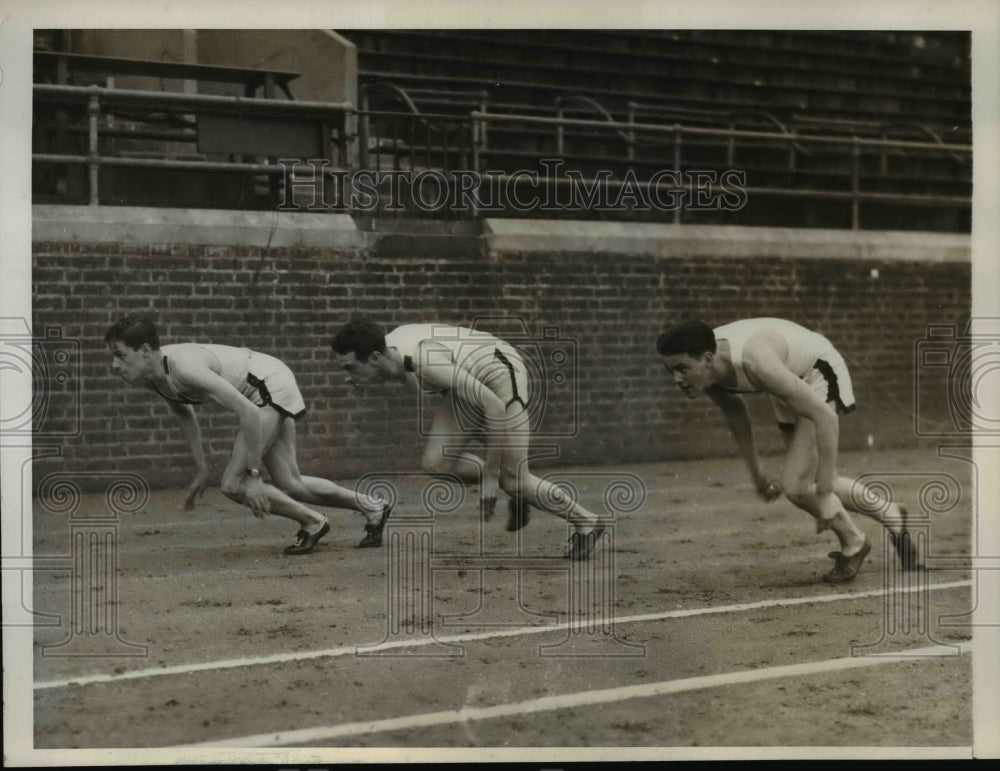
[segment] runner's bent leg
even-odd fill
[[[833,491],[848,512],[861,514],[880,522],[890,532],[896,533],[902,530],[903,515],[897,503],[891,501],[887,503],[881,500],[866,486],[849,477],[837,476],[834,481]],[[787,448],[793,435],[794,425],[778,424]],[[812,469],[806,478],[814,478],[819,456],[814,451]]]
[[[568,496],[559,486],[533,475],[528,468],[528,451],[530,444],[530,427],[527,413],[519,403],[513,403],[507,406],[507,425],[498,438],[503,444],[503,453],[501,461],[501,487],[509,495],[520,498],[538,508],[568,521],[581,533],[589,533],[597,523],[599,517]]]
[[[857,552],[864,544],[865,536],[851,520],[840,499],[835,493],[819,497],[815,491],[815,478],[817,459],[815,427],[811,420],[799,417],[790,436],[786,433],[786,454],[781,483],[784,492],[789,501],[815,518],[819,529],[831,529],[839,539],[842,553],[849,556]]]
[[[309,504],[361,511],[370,525],[378,522],[385,502],[338,485],[324,478],[302,475],[297,462],[295,421],[287,419],[282,422],[273,444],[265,454],[264,460],[275,486],[296,501]]]
[[[264,490],[270,503],[271,513],[295,520],[306,530],[313,532],[327,522],[325,517],[287,495],[272,484],[264,483]],[[243,493],[244,486],[247,482],[246,472],[248,457],[242,430],[237,433],[231,458],[222,475],[222,490],[225,495],[236,502],[245,504]],[[259,409],[261,436],[261,452],[265,459],[277,438],[286,419],[283,414],[268,405]]]
[[[858,513],[880,522],[889,533],[897,534],[903,530],[904,517],[899,505],[894,501],[885,502],[876,494],[872,493],[870,488],[854,479],[846,477],[836,477],[833,490],[848,511]]]
[[[446,456],[446,449],[465,445],[468,440],[467,432],[463,431],[455,413],[456,406],[453,398],[449,393],[437,406],[433,416],[429,436],[422,457],[422,468],[429,473],[454,474],[464,481],[481,483],[483,474],[483,461],[470,453],[463,452]]]

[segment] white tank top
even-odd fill
[[[495,352],[499,347],[507,356],[520,357],[510,345],[488,333],[464,327],[440,324],[410,324],[400,326],[386,335],[386,346],[396,348],[403,358],[404,367],[415,385],[420,385],[420,369],[437,364],[450,365],[460,364],[481,382],[487,375],[486,369],[495,363]],[[424,340],[432,341],[436,344],[421,353],[419,346]]]
[[[714,333],[717,341],[725,340],[729,342],[731,360],[736,374],[737,386],[726,390],[741,392],[758,392],[759,390],[750,383],[743,366],[743,351],[746,341],[756,333],[764,331],[779,334],[787,343],[787,353],[783,362],[797,377],[805,377],[814,367],[817,360],[823,358],[831,359],[838,355],[834,347],[827,338],[800,325],[784,319],[763,317],[740,320],[715,328]]]
[[[162,346],[160,350],[164,355],[163,363],[168,383],[176,395],[172,395],[156,389],[163,397],[173,401],[189,404],[202,404],[202,399],[184,393],[174,380],[170,370],[170,361],[171,355],[182,349],[194,347],[204,350],[211,354],[219,364],[220,368],[219,374],[252,402],[259,405],[263,403],[258,389],[248,383],[249,363],[253,353],[250,349],[214,344],[182,343]]]

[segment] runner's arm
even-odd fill
[[[196,468],[195,478],[189,486],[181,507],[182,510],[188,510],[192,508],[207,486],[208,472],[206,459],[199,426],[195,412],[191,405],[168,401],[168,406],[177,418],[183,433],[190,447]]]
[[[237,415],[246,446],[247,466],[260,468],[262,453],[259,408],[255,405],[226,380],[206,365],[199,365],[196,360],[191,360],[175,355],[172,362],[174,378],[182,390],[201,393]]]
[[[263,452],[259,408],[202,360],[195,357],[183,357],[175,355],[173,359],[173,371],[175,380],[182,389],[201,393],[237,415],[244,444],[247,468],[261,468]],[[259,518],[271,510],[261,479],[248,477],[244,480],[243,493],[246,503]]]
[[[764,475],[756,449],[752,425],[746,403],[741,395],[716,388],[707,388],[706,393],[720,409],[749,471],[754,485],[759,493],[769,501],[778,495],[777,484]]]
[[[839,436],[839,422],[836,412],[800,378],[789,369],[773,346],[765,339],[750,338],[745,346],[743,358],[744,368],[748,376],[764,391],[782,400],[797,414],[810,420],[815,424],[818,459],[816,478],[816,493],[821,496],[832,493],[836,467]]]
[[[486,473],[492,477],[499,478],[502,455],[508,438],[505,429],[507,421],[507,407],[495,393],[465,369],[458,366],[455,375],[455,394],[458,399],[481,408],[483,412],[487,442],[485,463]]]
[[[506,419],[506,406],[496,394],[461,365],[455,363],[451,351],[442,346],[434,346],[433,341],[424,341],[421,345],[420,365],[417,374],[424,386],[450,391],[456,400],[481,409],[484,417],[487,441],[483,487],[485,497],[495,497],[498,486],[502,456],[507,437],[504,427]]]

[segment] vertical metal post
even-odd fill
[[[636,136],[634,128],[636,105],[633,101],[628,103],[627,121],[630,127],[627,133],[627,158],[634,161],[635,155],[635,146]]]
[[[556,115],[559,122],[556,128],[556,153],[561,156],[564,154],[564,127],[562,121],[564,117],[564,111],[562,105],[559,104]]]
[[[471,125],[471,164],[472,170],[478,173],[480,170],[480,150],[482,139],[484,135],[484,122],[478,118],[473,118]]]
[[[679,174],[681,173],[682,155],[682,127],[678,124],[674,124],[673,143],[673,170]],[[680,204],[674,209],[673,220],[673,224],[681,224],[682,220],[682,215],[686,199],[686,192],[682,194]]]
[[[99,95],[96,86],[91,86],[88,104],[88,133],[89,137],[88,158],[89,182],[89,205],[97,207],[99,200],[98,182],[99,172],[99,166],[98,155],[99,151],[98,134],[98,117],[100,113]]]
[[[481,146],[484,150],[488,147],[487,143],[488,139],[487,134],[487,125],[485,119],[480,123],[479,132],[479,141]],[[485,91],[479,91],[480,101],[479,109],[481,113],[485,114],[487,110],[488,93]],[[474,169],[478,171],[478,165],[476,165]],[[478,152],[476,157],[478,161]]]
[[[395,114],[391,119],[391,134],[392,162],[391,171],[400,171],[400,142],[399,117]],[[414,148],[410,147],[409,150],[411,162],[413,158]]]
[[[473,197],[471,205],[471,215],[473,218],[478,217],[479,212],[478,202],[482,180],[481,176],[480,147],[480,142],[485,136],[485,119],[480,120],[478,117],[472,119],[470,127],[471,131],[471,170],[476,176],[476,186],[473,192]],[[485,105],[483,105],[485,111]]]
[[[358,168],[363,169],[367,168],[369,164],[368,150],[369,132],[369,102],[366,90],[363,90],[361,96],[361,109],[360,113],[357,117],[358,122],[357,129],[358,142],[357,155]]]
[[[858,139],[855,135],[851,140],[851,226],[853,230],[858,230],[860,226],[859,196],[860,188],[860,148]]]
[[[435,166],[433,158],[433,153],[434,151],[431,122],[427,120],[424,121],[425,133],[425,166],[428,168]],[[414,118],[415,123],[420,119]],[[414,129],[414,135],[417,133]]]
[[[730,132],[727,138],[726,159],[727,167],[732,168],[734,164],[735,156],[735,137],[733,133],[735,130],[735,120],[730,120],[728,126],[729,132]]]
[[[442,119],[442,145],[440,150],[441,156],[441,169],[446,178],[451,170],[451,161],[452,151],[458,152],[460,149],[460,141],[453,146],[449,141],[452,123],[452,118]]]

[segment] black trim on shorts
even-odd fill
[[[791,423],[780,421],[776,423],[778,427],[782,432],[789,433],[794,431],[797,423]]]
[[[257,390],[264,402],[265,406],[270,406],[280,413],[293,419],[297,419],[306,414],[307,410],[304,409],[297,413],[293,413],[274,402],[268,389],[264,381],[249,372],[246,379],[249,385]]]
[[[856,405],[845,405],[841,399],[839,385],[837,376],[829,362],[818,358],[813,367],[820,372],[828,384],[828,401],[835,402],[838,412],[846,414],[854,410]]]
[[[514,368],[509,359],[497,348],[495,351],[495,358],[499,360],[507,369],[511,379],[513,394],[513,398],[505,405],[505,409],[515,403],[519,403],[523,408],[528,409],[525,401],[519,396]]]

